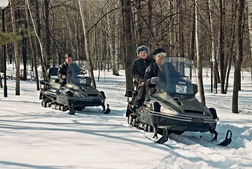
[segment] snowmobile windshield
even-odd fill
[[[173,96],[178,94],[185,95],[194,95],[193,86],[191,81],[192,75],[192,71],[193,65],[191,60],[185,58],[175,57],[169,57],[164,60],[160,66],[160,70],[158,74],[156,87],[159,90]]]
[[[91,81],[89,77],[85,77],[83,71],[77,64],[73,62],[74,63],[71,63],[68,67],[67,73],[67,77],[68,83],[72,83],[78,85],[90,85],[91,83]]]

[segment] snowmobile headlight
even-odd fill
[[[185,94],[187,93],[187,86],[183,84],[177,84],[176,87],[176,93]]]
[[[86,84],[86,79],[84,78],[79,78],[79,83],[82,84]]]

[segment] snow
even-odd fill
[[[106,115],[100,113],[101,109],[98,107],[88,107],[72,116],[65,112],[40,106],[39,93],[36,89],[36,85],[34,81],[21,81],[21,92],[20,96],[15,96],[15,80],[7,80],[8,93],[8,97],[3,97],[3,88],[0,89],[0,168],[15,169],[39,168],[44,169],[66,169],[70,168],[75,169],[83,168],[92,169],[127,169],[131,168],[138,169],[179,169],[190,168],[197,169],[208,168],[212,169],[223,168],[237,169],[252,168],[252,109],[251,105],[252,101],[252,87],[250,79],[250,73],[243,71],[242,89],[239,93],[239,107],[241,111],[239,114],[231,113],[232,95],[232,81],[229,82],[231,86],[227,95],[210,93],[210,79],[204,76],[205,91],[207,106],[216,108],[220,119],[217,126],[217,130],[219,134],[217,143],[221,142],[225,137],[227,130],[232,130],[233,136],[233,142],[227,147],[218,146],[208,141],[211,137],[209,133],[187,132],[179,136],[174,134],[170,135],[168,140],[164,145],[156,144],[145,138],[143,131],[128,125],[125,115],[127,100],[124,96],[125,92],[125,74],[122,69],[119,76],[112,76],[111,72],[102,72],[99,82],[97,80],[97,89],[104,91],[107,97],[106,103],[110,104],[111,113]],[[97,71],[95,75],[97,79]]]

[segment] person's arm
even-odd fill
[[[62,79],[66,78],[66,76],[64,72],[63,64],[59,66],[58,71],[58,76],[61,80]]]
[[[147,87],[151,87],[152,85],[150,81],[151,78],[153,77],[151,69],[151,65],[147,67],[145,73],[144,80],[145,78],[144,82],[145,80],[145,84]]]
[[[145,79],[145,85],[148,87],[155,87],[156,82],[157,80],[157,76],[155,72],[156,72],[154,64],[152,64],[146,68],[144,79]]]

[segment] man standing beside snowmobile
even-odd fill
[[[144,82],[144,76],[146,68],[152,63],[156,61],[152,58],[148,57],[149,49],[149,48],[143,45],[137,48],[136,52],[138,56],[138,58],[133,61],[132,66],[132,75],[136,83],[138,94],[135,100],[134,104],[134,108],[141,106],[145,99],[145,87],[146,89]]]
[[[58,71],[58,76],[60,79],[61,86],[63,86],[67,83],[66,76],[67,78],[67,73],[68,65],[71,64],[73,59],[72,60],[72,55],[69,53],[65,55],[65,62],[60,65]]]
[[[157,76],[160,69],[161,68],[159,68],[161,64],[165,58],[166,57],[166,53],[164,49],[160,48],[158,48],[154,50],[153,54],[155,61],[156,62],[152,63],[149,67],[147,67],[144,78],[145,78],[146,88],[146,96],[148,96],[154,93],[156,90],[155,85],[156,87]]]

